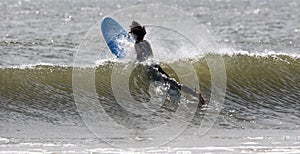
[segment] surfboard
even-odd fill
[[[110,17],[104,17],[101,22],[101,29],[103,37],[108,47],[112,53],[113,54],[119,59],[121,59],[125,57],[126,56],[126,52],[123,45],[125,43],[119,40],[125,39],[129,39],[127,37],[127,32],[117,21]]]

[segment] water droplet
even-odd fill
[[[259,14],[260,13],[260,9],[257,9],[252,12],[255,14]]]
[[[135,140],[140,141],[144,140],[144,138],[140,137],[135,137]]]

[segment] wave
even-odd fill
[[[290,59],[299,60],[300,58],[300,53],[291,52],[269,51],[271,50],[257,51],[252,51],[238,50],[231,48],[226,48],[221,48],[218,50],[212,53],[207,53],[205,54],[201,52],[195,51],[191,51],[187,53],[184,53],[179,55],[177,54],[168,58],[163,57],[167,57],[168,53],[164,53],[161,57],[161,53],[156,57],[150,60],[153,61],[167,63],[171,63],[179,61],[196,61],[198,60],[206,57],[212,55],[224,57],[231,57],[233,58],[237,56],[246,56],[254,58],[271,58],[284,61],[285,57]],[[78,67],[83,68],[98,67],[104,65],[108,63],[129,63],[136,62],[135,58],[135,54],[129,54],[127,58],[121,59],[117,59],[112,56],[105,56],[96,61],[95,61],[93,65],[89,65],[70,63],[35,63],[19,65],[0,65],[0,69],[10,68],[19,69],[23,69],[30,68],[34,69],[35,67],[44,66],[48,66],[71,67]],[[186,48],[183,50],[187,50]]]
[[[286,126],[298,128],[300,115],[300,83],[300,62],[298,58],[290,55],[282,55],[282,54],[263,56],[254,56],[240,53],[229,55],[223,54],[227,78],[227,84],[226,101],[222,112],[223,118],[219,124],[228,127],[246,127],[242,123],[246,121],[250,122],[255,121],[257,126],[281,127]],[[66,121],[66,117],[73,118],[79,118],[74,104],[72,85],[72,66],[58,66],[46,64],[39,64],[35,65],[31,65],[7,68],[0,68],[1,99],[0,108],[7,114],[15,112],[25,117],[44,117],[44,120],[53,122]],[[112,68],[116,62],[111,62],[107,61],[100,64],[93,69],[95,73],[95,82],[98,95],[104,100],[111,101],[115,101],[110,85]],[[193,66],[197,74],[201,90],[207,99],[210,97],[211,75],[204,56],[203,58],[188,60]],[[163,63],[162,67],[176,79],[176,74],[170,68],[168,63]],[[177,65],[185,61],[176,61]],[[149,97],[144,94],[139,97]],[[206,55],[212,57],[217,55]],[[80,68],[83,70],[91,68]],[[142,101],[148,98],[141,98]]]
[[[300,85],[300,60],[284,55],[254,57],[241,55],[238,55],[233,57],[225,57],[227,78],[227,100],[229,100],[228,111],[234,111],[228,114],[235,117],[239,120],[254,121],[258,125],[265,125],[269,126],[273,124],[273,128],[282,127],[297,127],[298,123],[293,120],[300,117],[299,111]]]

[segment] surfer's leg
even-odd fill
[[[190,88],[184,85],[181,86],[182,91],[184,91],[186,93],[193,95],[193,96],[198,98],[200,103],[202,104],[200,105],[205,105],[205,101],[203,97],[200,92],[197,92],[197,91]]]
[[[158,81],[163,82],[164,79],[163,78],[162,74],[159,72],[157,67],[153,65],[149,65],[151,66],[147,66],[147,72],[150,79],[150,80],[154,81]]]
[[[180,86],[174,79],[170,78],[168,74],[162,70],[162,69],[159,65],[155,64],[154,65],[148,66],[147,67],[147,72],[150,79],[150,80],[155,82],[156,81],[160,82],[168,86],[168,95],[169,93],[170,92],[174,94],[175,92],[180,93]]]
[[[179,84],[175,79],[171,78],[170,77],[159,65],[155,64],[148,67],[150,79],[151,77],[153,81],[157,81],[165,83],[169,85],[168,94],[172,100],[179,100],[181,95],[180,92],[181,90],[186,93],[193,95],[193,96],[198,98],[201,105],[205,105],[205,101],[203,97],[200,92],[198,92],[184,85]]]
[[[155,64],[154,64],[150,66],[152,70],[152,77],[153,75],[155,79],[158,79],[155,81],[162,81],[166,83],[170,84],[171,87],[174,88],[180,89],[181,86],[180,85],[177,81],[169,76],[160,66],[161,65]]]
[[[163,82],[169,86],[168,93],[171,99],[175,100],[176,99],[178,100],[180,98],[181,94],[180,95],[181,86],[177,81],[169,76],[160,66],[160,65],[155,64],[153,65],[152,66],[153,71],[154,69],[154,73],[153,73],[156,78],[157,79],[158,79]]]
[[[168,78],[170,78],[170,76],[159,66],[161,65],[156,64],[152,66],[157,69],[157,71],[163,75],[164,75]]]
[[[170,99],[171,100],[176,102],[180,100],[181,95],[180,90],[181,92],[181,86],[175,79],[171,78],[167,75],[164,74],[162,75],[164,83],[168,85],[166,86],[170,86],[169,87],[167,91],[168,95]]]

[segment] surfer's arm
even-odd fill
[[[153,56],[153,53],[150,43],[146,40],[143,41],[146,42],[146,43],[149,47],[150,51],[148,51],[152,54],[150,55]]]
[[[137,60],[140,60],[142,55],[140,47],[136,44],[134,45],[137,56]]]

